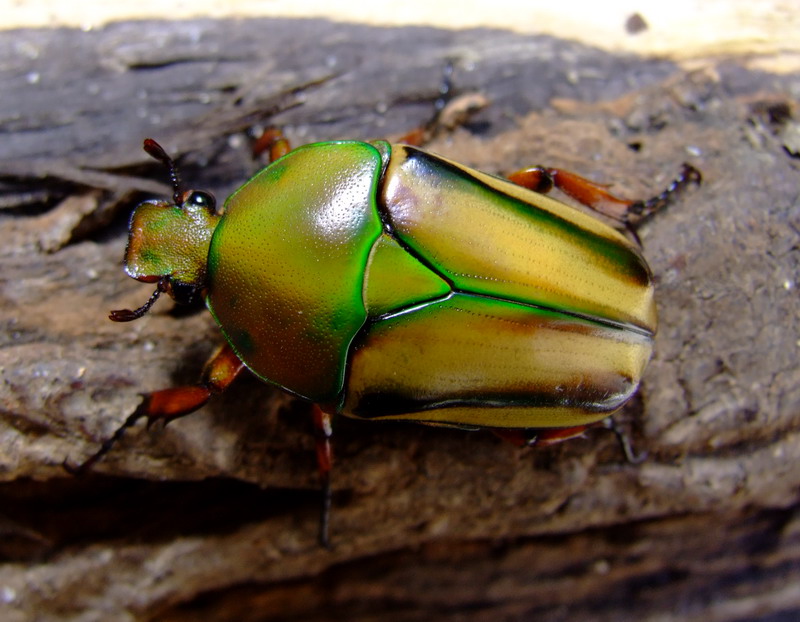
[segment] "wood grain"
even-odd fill
[[[563,40],[490,30],[446,31],[427,28],[368,28],[321,20],[252,20],[118,23],[98,30],[23,30],[0,33],[0,205],[0,323],[0,527],[0,617],[4,620],[430,620],[774,620],[800,615],[800,505],[800,375],[798,363],[799,176],[794,139],[800,76],[750,70],[737,58],[704,61],[690,72],[665,61],[612,54]],[[141,139],[151,135],[181,159],[186,180],[223,197],[253,172],[245,132],[254,125],[278,123],[296,143],[337,138],[372,138],[401,133],[427,120],[446,60],[454,60],[457,90],[484,93],[493,103],[467,126],[429,146],[443,155],[500,175],[533,163],[561,166],[610,184],[620,193],[641,198],[662,190],[686,159],[702,170],[706,182],[641,229],[644,249],[658,280],[660,323],[656,352],[637,401],[617,417],[647,459],[637,466],[626,463],[612,435],[602,431],[551,449],[521,452],[488,434],[336,420],[332,551],[316,547],[317,490],[307,407],[248,377],[198,414],[151,432],[137,429],[86,478],[70,478],[60,464],[85,458],[134,408],[142,392],[193,380],[220,337],[207,313],[177,313],[163,301],[146,318],[125,326],[106,321],[108,309],[139,306],[150,292],[121,273],[127,213],[146,194],[166,190],[163,171],[141,151]]]

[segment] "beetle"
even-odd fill
[[[183,188],[174,160],[151,138],[143,148],[170,169],[173,199],[148,201],[135,208],[130,220],[124,272],[138,281],[157,284],[152,297],[138,309],[111,311],[113,321],[131,321],[144,315],[163,292],[181,304],[203,299],[226,340],[208,362],[198,384],[152,392],[80,470],[90,467],[139,419],[170,421],[198,410],[214,394],[225,390],[245,368],[263,380],[312,403],[323,498],[320,541],[327,545],[331,459],[331,418],[334,413],[365,420],[399,420],[472,429],[488,428],[517,443],[545,445],[574,436],[620,409],[636,390],[652,352],[656,315],[652,274],[636,243],[594,217],[545,195],[555,187],[587,206],[630,224],[656,211],[690,182],[700,182],[700,172],[688,165],[663,193],[646,202],[621,200],[593,182],[561,169],[531,167],[504,179],[472,169],[409,144],[347,141],[314,143],[292,150],[279,130],[272,130],[265,140],[272,162],[233,193],[219,211],[210,193]]]

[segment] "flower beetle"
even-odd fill
[[[501,436],[543,444],[573,436],[619,409],[636,390],[652,349],[657,317],[651,273],[636,244],[597,219],[544,195],[554,186],[588,206],[630,221],[651,213],[700,173],[688,166],[665,192],[647,202],[624,201],[583,178],[558,169],[528,168],[504,179],[471,169],[410,145],[384,142],[324,142],[291,149],[277,130],[267,138],[273,161],[230,196],[220,211],[209,194],[183,188],[173,161],[154,140],[145,140],[145,150],[170,168],[174,189],[172,201],[148,201],[136,208],[131,217],[124,271],[136,280],[158,284],[153,295],[140,309],[111,312],[112,321],[129,321],[143,316],[162,292],[183,303],[202,297],[227,341],[209,361],[198,384],[152,392],[108,441],[81,468],[91,466],[140,418],[169,421],[197,410],[246,368],[264,380],[314,404],[313,412],[325,499],[319,537],[327,543],[332,414],[372,420],[406,420],[428,424],[497,430]]]

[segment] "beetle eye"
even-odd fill
[[[183,204],[185,206],[190,205],[196,207],[204,207],[210,211],[214,211],[216,202],[214,197],[210,193],[195,190],[189,192]]]

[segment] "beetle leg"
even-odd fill
[[[544,447],[554,445],[574,438],[581,437],[586,429],[600,425],[600,422],[585,425],[566,428],[545,428],[523,429],[491,428],[490,431],[500,438],[519,447]]]
[[[611,416],[601,422],[604,427],[614,433],[625,455],[628,462],[632,464],[641,464],[647,457],[647,450],[640,453],[636,453],[633,448],[629,438],[623,429],[619,427],[615,420]]]
[[[425,124],[408,132],[395,142],[420,147],[429,142],[443,131],[451,132],[458,127],[467,123],[471,116],[486,107],[489,103],[489,99],[479,93],[466,93],[456,97],[452,97],[452,85],[453,63],[448,61],[444,68],[442,81],[439,88],[439,95],[434,103],[434,114]]]
[[[437,133],[440,127],[439,120],[451,96],[453,67],[452,62],[448,61],[443,70],[443,76],[439,88],[439,95],[434,103],[434,114],[425,124],[410,131],[406,134],[399,138],[397,142],[419,147],[432,140]]]
[[[146,394],[137,408],[114,433],[111,437],[104,441],[98,451],[76,467],[64,463],[64,467],[72,473],[79,474],[87,471],[99,460],[113,448],[127,430],[143,418],[147,418],[147,428],[158,419],[167,423],[179,417],[191,414],[207,403],[212,394],[219,393],[225,390],[245,367],[229,345],[225,344],[216,351],[206,364],[199,384],[165,389]]]
[[[326,548],[330,548],[329,537],[329,525],[332,495],[331,490],[330,475],[333,458],[331,440],[332,432],[331,415],[315,404],[313,407],[312,414],[315,433],[316,447],[316,454],[321,485],[322,501],[318,539],[321,545]]]
[[[537,166],[517,171],[507,178],[514,183],[540,193],[548,193],[554,186],[582,204],[606,216],[625,224],[634,224],[663,208],[678,194],[691,183],[702,183],[702,174],[688,163],[684,163],[680,174],[663,192],[645,201],[620,199],[607,191],[607,186],[596,183],[571,172],[562,169]]]
[[[271,163],[290,152],[291,148],[289,141],[284,136],[281,129],[275,127],[271,127],[264,130],[261,135],[256,140],[252,148],[252,153],[255,158],[258,158],[265,153],[269,153],[268,162]]]
[[[545,447],[555,445],[568,440],[581,437],[588,428],[602,427],[614,433],[628,462],[632,464],[638,464],[647,458],[647,451],[638,454],[634,451],[629,438],[621,428],[617,425],[611,416],[601,421],[585,425],[566,428],[545,428],[523,429],[491,428],[490,431],[500,438],[518,447]]]

